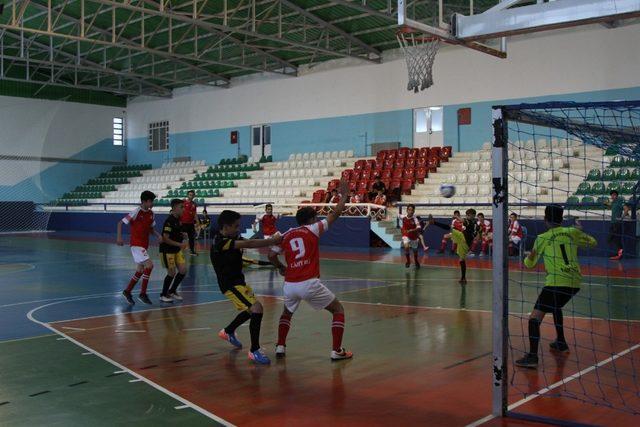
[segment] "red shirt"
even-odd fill
[[[452,219],[451,228],[459,231],[463,231],[464,229],[463,222],[461,219],[455,218],[453,220]]]
[[[285,283],[296,283],[320,277],[319,244],[320,237],[328,228],[328,221],[325,219],[312,224],[291,229],[284,233],[282,243],[278,246],[272,247],[272,250],[277,253],[284,253],[286,261]]]
[[[256,222],[260,222],[263,235],[274,235],[277,231],[276,222],[279,217],[272,214],[263,213],[256,218]]]
[[[197,208],[196,204],[188,199],[184,199],[184,208],[183,213],[180,219],[180,222],[186,224],[191,224],[195,223],[196,213],[196,208]]]
[[[492,232],[492,222],[486,219],[483,221],[478,220],[478,224],[481,229],[483,234],[489,233]]]
[[[350,203],[360,203],[360,198],[357,194],[350,197]]]
[[[339,194],[337,195],[332,197],[330,201],[330,203],[339,203],[341,198]]]
[[[411,240],[417,240],[421,229],[421,227],[417,218],[415,215],[410,217],[406,215],[400,215],[400,219],[402,220],[402,236],[407,237]]]
[[[149,235],[155,225],[154,213],[150,210],[143,210],[140,206],[122,219],[122,222],[129,225],[131,230],[130,239],[130,245],[141,247],[148,249],[149,243]]]
[[[521,238],[523,237],[523,233],[522,228],[517,220],[512,222],[510,220],[508,231],[510,237],[517,237]]]

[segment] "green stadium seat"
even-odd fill
[[[591,205],[595,204],[595,201],[593,197],[591,196],[584,196],[581,200],[581,204],[584,205]],[[591,209],[594,207],[592,206],[588,206],[587,209]]]
[[[602,205],[608,204],[610,199],[606,196],[601,196],[597,198],[597,203],[601,204]]]
[[[630,195],[633,194],[636,184],[631,182],[626,182],[622,184],[621,190],[622,194]]]
[[[615,190],[619,192],[621,192],[620,184],[617,182],[613,182],[608,184],[606,190],[606,194],[610,194],[610,192]]]
[[[569,208],[571,206],[573,207],[578,206],[580,202],[580,200],[578,197],[574,196],[571,196],[567,198],[566,204]]]
[[[621,167],[626,166],[626,161],[622,156],[618,155],[615,155],[611,162],[611,166],[614,167]]]
[[[591,188],[590,184],[586,182],[581,182],[583,183],[580,183],[577,189],[575,194],[581,195],[590,194],[591,192]]]
[[[631,174],[630,170],[626,168],[623,168],[619,170],[617,176],[617,180],[623,181],[627,181],[631,179]]]
[[[633,167],[635,167],[640,166],[640,162],[638,160],[631,158],[627,158],[626,166]]]
[[[603,177],[602,179],[605,181],[615,181],[616,179],[616,173],[614,169],[609,168],[604,170]]]
[[[604,183],[602,182],[597,182],[591,185],[591,194],[595,195],[604,194],[606,193],[606,188]]]

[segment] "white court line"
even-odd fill
[[[597,363],[559,381],[532,394],[527,397],[508,406],[508,410],[510,411],[552,390],[570,382],[611,362],[635,350],[640,348],[640,344],[637,344]],[[497,417],[494,415],[490,415],[467,425],[466,427],[476,427]]]
[[[115,330],[116,333],[145,333],[148,331],[144,330]]]
[[[234,426],[233,424],[221,418],[199,406],[187,400],[152,381],[140,375],[121,364],[106,356],[94,350],[53,327],[48,323],[37,320],[34,316],[34,313],[43,308],[61,303],[62,302],[54,302],[34,308],[27,313],[27,318],[33,322],[42,326],[50,330],[80,347],[88,351],[92,351],[97,356],[118,368],[143,381],[152,387],[195,410],[205,416],[216,421],[225,426]]]
[[[91,355],[94,353],[90,352],[85,352],[80,355],[84,356]]]
[[[87,329],[83,328],[69,327],[62,327],[62,329],[65,329],[75,331],[84,331]]]
[[[211,330],[211,327],[202,327],[198,328],[194,328],[182,329],[183,332],[192,331],[210,330]]]
[[[138,378],[130,380],[129,379],[129,383],[141,382],[142,380]]]
[[[179,410],[186,409],[190,407],[187,405],[182,405],[180,406],[175,406],[174,409]]]
[[[115,371],[112,373],[117,374],[126,373],[126,371],[120,370],[119,371]]]
[[[58,341],[65,340],[68,338],[62,337],[60,338],[55,339]]]
[[[10,343],[15,342],[21,341],[30,340],[48,337],[52,337],[56,335],[54,334],[42,334],[44,335],[40,335],[29,337],[19,338],[4,340],[0,340],[0,344]]]

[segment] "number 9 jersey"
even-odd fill
[[[285,282],[290,283],[302,282],[311,279],[320,277],[319,246],[319,240],[321,235],[329,229],[328,220],[324,219],[313,224],[298,227],[291,229],[284,233],[282,241],[279,246],[275,246],[270,249],[277,254],[285,253],[286,265]]]

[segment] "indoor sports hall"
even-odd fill
[[[0,0],[0,426],[224,425],[301,426],[634,426],[640,424],[640,271],[637,217],[640,171],[640,0]]]

